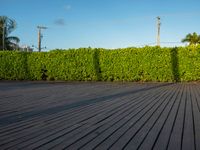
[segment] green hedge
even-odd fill
[[[170,81],[172,78],[170,62],[170,56],[169,49],[164,49],[166,48],[161,49],[156,47],[152,48],[150,47],[146,47],[144,48],[139,48],[141,49],[136,48],[124,49],[112,51],[101,51],[100,60],[100,65],[102,77],[103,80],[114,80],[119,81],[123,80],[128,81],[140,81],[138,80],[147,81]]]
[[[62,51],[58,50],[49,52],[40,52],[42,53],[35,52],[31,53],[23,52],[0,52],[0,79],[11,80],[41,80],[42,74],[40,69],[47,69],[47,80],[75,80],[79,81],[88,80],[97,80],[95,70],[93,63],[93,55],[94,51],[90,49],[80,49],[78,50],[74,50]]]
[[[200,47],[185,47],[171,48],[149,47],[144,47],[142,48],[131,48],[111,50],[86,48],[63,50],[55,50],[48,52],[32,52],[34,53],[20,52],[0,51],[0,79],[5,80],[41,80],[44,73],[47,77],[47,80],[83,81],[157,81],[193,81],[200,80]],[[47,72],[41,71],[43,70],[47,70]]]

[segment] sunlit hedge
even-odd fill
[[[48,52],[34,52],[30,53],[24,52],[20,52],[0,51],[0,80],[42,80],[42,75],[46,75],[46,80],[84,81],[165,81],[193,81],[200,80],[200,47],[187,47],[171,48],[149,47],[145,47],[141,48],[129,48],[112,50],[85,48],[65,50],[55,50]]]

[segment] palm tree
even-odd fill
[[[12,50],[17,49],[15,48],[19,46],[18,45],[19,41],[20,41],[18,37],[14,36],[9,36],[10,33],[16,29],[16,24],[15,20],[11,19],[6,16],[0,16],[0,50]]]
[[[198,35],[195,31],[192,35],[191,33],[186,35],[186,37],[181,41],[184,42],[188,42],[190,46],[191,45],[195,45],[193,46],[200,44],[200,35]]]

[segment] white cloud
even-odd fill
[[[65,26],[66,24],[64,19],[60,18],[56,20],[55,19],[54,24],[61,26]]]
[[[70,10],[71,9],[71,5],[65,5],[64,8],[66,10]]]

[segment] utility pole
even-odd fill
[[[161,27],[160,17],[158,15],[157,20],[157,46],[160,46],[160,25]]]
[[[47,29],[47,27],[41,26],[37,26],[38,30],[38,51],[41,52],[41,40],[43,36],[42,37],[41,30],[43,29]]]
[[[3,22],[3,29],[2,38],[2,42],[3,50],[5,50],[5,27]]]

